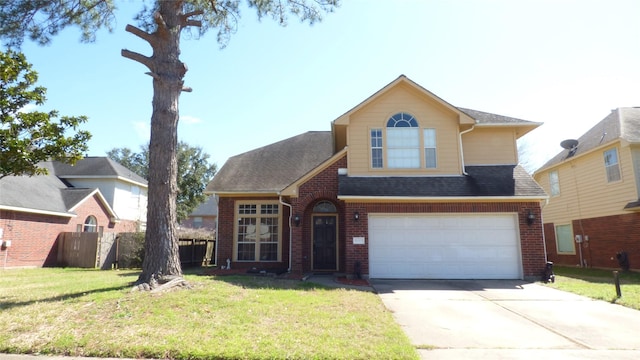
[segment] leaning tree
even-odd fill
[[[324,13],[333,11],[338,5],[338,0],[235,0],[151,0],[142,2],[142,10],[135,16],[139,26],[127,25],[125,30],[147,42],[152,47],[152,55],[145,55],[129,50],[122,50],[122,56],[144,65],[153,80],[153,92],[150,141],[149,146],[149,179],[147,227],[145,237],[143,269],[137,283],[151,285],[183,277],[179,259],[176,223],[177,163],[176,154],[179,111],[179,97],[182,91],[192,91],[183,83],[187,67],[180,59],[180,39],[183,31],[194,31],[201,35],[211,29],[217,29],[218,44],[224,46],[237,28],[242,2],[255,10],[259,18],[270,17],[283,26],[287,24],[288,17],[292,15],[311,24],[319,20]],[[19,46],[26,37],[45,45],[62,29],[74,25],[80,27],[83,41],[94,41],[97,29],[104,28],[111,30],[115,19],[115,0],[4,0],[0,14],[0,35],[8,46]]]

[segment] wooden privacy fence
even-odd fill
[[[212,262],[215,249],[215,240],[211,239],[179,239],[179,249],[181,264],[184,266],[209,266]]]
[[[97,264],[97,256],[99,233],[95,232],[69,232],[60,234],[58,240],[58,255],[57,262],[59,266],[87,268],[95,268]]]
[[[59,234],[58,243],[58,252],[57,265],[65,267],[96,268],[104,269],[119,268],[132,268],[141,267],[143,253],[144,237],[134,233],[105,233],[101,235],[96,232],[68,232]],[[193,266],[207,266],[213,263],[215,252],[215,239],[179,239],[179,252],[181,263],[184,267]]]

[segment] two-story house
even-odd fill
[[[539,278],[546,262],[540,218],[541,202],[547,198],[543,190],[518,164],[516,140],[541,124],[453,106],[403,75],[330,123],[331,131],[306,133],[232,157],[221,168],[207,188],[218,200],[218,224],[217,263],[224,266],[228,259],[232,268],[283,271],[301,274],[312,272],[342,273],[372,278],[503,279]]]
[[[72,166],[53,161],[42,162],[38,165],[48,170],[48,175],[26,176],[7,176],[0,179],[0,268],[13,267],[36,267],[57,265],[57,240],[62,232],[94,232],[100,234],[139,231],[141,226],[146,223],[146,201],[147,185],[145,180],[122,166],[106,158],[85,158]]]
[[[617,108],[576,140],[571,139],[561,142],[564,149],[534,173],[534,177],[550,196],[548,203],[543,208],[544,232],[549,260],[560,264],[607,268],[616,268],[620,266],[619,257],[626,258],[631,268],[640,269],[640,243],[638,235],[640,228],[640,108]]]
[[[118,217],[119,221],[128,224],[129,231],[144,231],[146,227],[147,196],[148,186],[147,180],[122,165],[107,157],[86,157],[71,165],[59,162],[53,162],[54,169],[53,173],[59,178],[70,183],[73,187],[86,188],[98,188]]]

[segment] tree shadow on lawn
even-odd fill
[[[14,308],[24,306],[28,306],[37,303],[50,303],[69,300],[82,297],[91,294],[108,292],[115,291],[119,291],[131,288],[132,285],[128,284],[127,285],[117,286],[90,290],[73,293],[65,294],[60,295],[46,298],[41,298],[25,301],[18,301],[14,302],[1,300],[0,303],[0,311]]]

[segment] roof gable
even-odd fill
[[[404,75],[400,75],[399,77],[348,111],[333,121],[334,125],[349,125],[350,116],[378,99],[396,87],[402,85],[406,85],[416,90],[420,93],[430,98],[439,104],[451,111],[458,114],[460,124],[475,124],[475,120],[467,114],[461,111],[457,108],[416,83]]]
[[[537,172],[560,163],[569,158],[574,158],[590,152],[600,147],[618,140],[624,140],[630,143],[640,143],[640,108],[635,107],[631,108],[619,108],[614,110],[602,120],[595,125],[577,139],[578,144],[574,151],[567,149],[562,150],[535,172]]]
[[[107,157],[86,157],[76,162],[74,165],[67,164],[60,162],[53,162],[53,171],[55,175],[63,179],[76,178],[115,178],[145,186],[148,184],[147,180],[126,167]]]
[[[98,189],[78,188],[68,187],[66,183],[53,174],[53,163],[45,162],[38,165],[49,170],[49,174],[33,176],[8,176],[0,179],[0,208],[17,211],[46,214],[65,217],[75,217],[74,210],[88,198],[96,195],[111,218],[117,217]]]
[[[206,191],[219,193],[232,192],[278,193],[304,175],[332,156],[333,152],[332,136],[330,132],[315,132],[311,131],[230,158],[217,173],[207,187]]]

